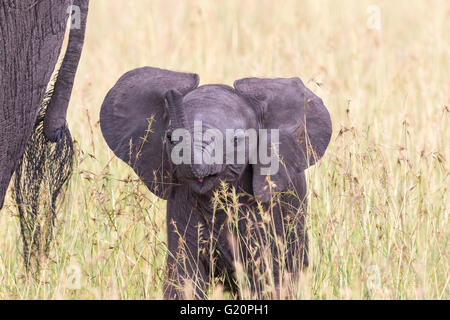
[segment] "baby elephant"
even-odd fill
[[[206,85],[198,87],[199,79],[198,75],[146,67],[127,72],[108,93],[101,109],[100,120],[102,132],[109,146],[118,157],[130,165],[150,190],[159,197],[167,200],[168,257],[164,293],[166,299],[177,299],[190,297],[206,298],[212,281],[219,280],[233,293],[248,292],[252,298],[274,298],[289,274],[295,274],[308,264],[307,248],[308,240],[304,224],[306,208],[306,184],[304,170],[322,157],[329,143],[332,131],[330,116],[322,101],[307,88],[299,78],[277,79],[248,78],[235,81],[234,88],[224,85]]]

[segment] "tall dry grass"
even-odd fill
[[[300,76],[316,94],[322,97],[332,116],[334,132],[328,151],[320,164],[308,170],[309,206],[307,225],[309,229],[311,266],[303,275],[290,298],[315,299],[449,299],[449,204],[450,128],[449,123],[450,87],[450,2],[445,0],[421,1],[352,1],[314,0],[262,1],[92,0],[86,43],[71,102],[68,119],[78,150],[77,167],[60,210],[55,243],[38,282],[26,276],[21,258],[17,211],[10,196],[0,217],[0,298],[17,298],[148,299],[161,298],[166,255],[165,203],[148,192],[128,167],[115,158],[104,142],[98,124],[99,108],[107,91],[123,73],[133,68],[146,65],[199,73],[202,83],[231,83],[236,79],[248,76],[284,77]],[[368,8],[372,3],[380,6],[381,31],[367,28]],[[214,298],[231,297],[216,290],[210,294]]]

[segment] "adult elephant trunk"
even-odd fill
[[[39,267],[40,258],[48,253],[49,245],[52,239],[56,214],[55,209],[58,196],[63,186],[70,176],[72,170],[73,148],[72,141],[65,119],[76,70],[81,53],[83,43],[89,0],[66,0],[54,1],[32,0],[6,0],[0,2],[0,38],[4,41],[0,58],[0,210],[3,204],[5,193],[13,172],[15,171],[15,193],[18,206],[24,248],[23,251],[26,268],[33,262]],[[61,49],[67,24],[67,13],[72,13],[72,22],[68,45],[64,59],[53,88],[46,92]]]

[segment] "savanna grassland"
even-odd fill
[[[325,103],[331,114],[334,128],[331,143],[322,161],[307,171],[309,208],[307,223],[310,239],[310,266],[285,298],[310,299],[449,299],[449,275],[450,97],[450,1],[326,0],[251,1],[91,0],[86,41],[69,110],[68,121],[74,138],[77,152],[75,172],[59,209],[55,241],[38,280],[28,276],[23,265],[18,217],[11,190],[0,218],[0,298],[28,299],[160,299],[162,294],[166,248],[165,202],[152,195],[137,178],[130,168],[115,157],[104,142],[98,123],[100,106],[107,92],[124,72],[144,65],[198,73],[202,83],[232,83],[236,79],[249,76],[280,77],[299,76]],[[210,294],[211,298],[231,298],[217,286]]]

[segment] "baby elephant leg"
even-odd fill
[[[285,235],[286,246],[287,250],[286,255],[286,265],[287,271],[295,273],[309,266],[308,251],[308,237],[305,222],[307,211],[306,188],[306,181],[304,172],[294,177],[292,192],[282,196],[282,201],[283,231]]]
[[[201,248],[202,238],[201,239],[202,229],[201,223],[195,217],[195,213],[185,213],[184,216],[177,219],[169,214],[167,222],[169,255],[167,260],[166,271],[166,276],[164,284],[164,299],[205,299],[208,286],[208,274],[204,258],[205,254]]]
[[[291,191],[281,195],[280,200],[276,207],[273,209],[277,238],[281,240],[281,246],[274,248],[274,257],[276,257],[274,264],[274,271],[275,269],[274,279],[277,286],[284,286],[283,281],[290,281],[289,278],[296,279],[309,264],[308,253],[308,237],[305,223],[307,206],[306,199],[306,183],[304,174],[302,173],[293,179],[293,186]]]

